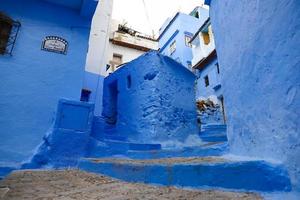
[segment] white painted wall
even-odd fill
[[[122,33],[116,32],[118,29],[118,25],[121,23],[117,20],[112,19],[110,25],[110,31],[109,38],[111,39],[115,38],[114,39],[143,47],[146,47],[152,49],[158,49],[158,42],[153,41],[142,38],[132,36],[128,34],[124,34]],[[137,58],[146,52],[144,51],[143,51],[135,49],[114,44],[111,42],[109,42],[107,50],[107,59],[106,63],[109,64],[109,63],[113,58],[113,54],[117,54],[122,55],[122,63],[126,63],[131,61]],[[105,71],[102,75],[106,76],[113,72],[111,67],[109,70]]]
[[[192,49],[193,55],[192,64],[193,66],[198,63],[201,59],[206,58],[215,48],[215,44],[213,32],[210,24],[209,27],[210,43],[207,45],[205,44],[201,33],[198,34],[197,38],[195,38],[195,39],[192,44],[193,44],[193,48]]]
[[[85,71],[90,72],[96,74],[105,75],[106,63],[108,59],[108,52],[109,34],[111,18],[113,6],[113,0],[101,0],[98,5],[95,14],[93,18],[91,30],[90,35],[89,46],[86,63]]]
[[[122,55],[122,59],[123,63],[126,63],[131,61],[135,59],[145,53],[146,52],[134,49],[121,46],[113,44],[110,42],[109,41],[108,50],[108,62],[113,59],[113,54],[118,54]],[[112,72],[111,68],[103,75],[108,75]]]

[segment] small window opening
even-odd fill
[[[118,82],[119,81],[115,80],[107,86],[107,104],[104,108],[104,111],[105,115],[104,115],[106,122],[112,125],[116,125],[118,117],[118,93],[119,95],[118,86]]]
[[[117,54],[115,53],[114,52],[113,57],[112,59],[109,63],[111,67],[111,70],[114,72],[118,67],[119,66],[123,63],[123,59],[122,61],[123,56],[121,54]]]
[[[11,19],[3,13],[0,12],[0,54],[5,54],[6,52],[7,43],[9,42],[9,38],[13,25],[13,20]]]
[[[91,91],[87,89],[82,89],[81,92],[81,96],[80,101],[87,102],[89,101],[90,97]]]
[[[127,77],[127,87],[128,89],[131,88],[131,76],[129,74]]]
[[[209,32],[202,32],[202,37],[205,45],[208,45],[210,42],[210,37]]]
[[[192,65],[191,61],[187,61],[188,68],[191,69],[192,69]]]
[[[176,48],[176,40],[172,42],[169,48],[170,54],[173,54],[175,52]]]
[[[108,71],[109,70],[111,66],[108,64],[106,64],[106,71]]]
[[[219,75],[220,73],[219,64],[217,63],[216,62],[217,72]]]
[[[0,53],[1,55],[5,54],[9,54],[12,55],[12,51],[14,47],[15,42],[18,34],[19,28],[22,25],[18,22],[13,20],[5,14],[2,12],[0,12]]]
[[[209,77],[207,76],[204,77],[205,86],[208,87],[209,85]]]
[[[185,35],[185,44],[186,46],[191,48],[192,46],[193,45],[189,42],[191,41],[192,37]]]
[[[220,97],[221,105],[222,109],[223,119],[224,124],[226,124],[226,115],[225,110],[224,97],[222,96]]]

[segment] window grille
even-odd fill
[[[190,42],[192,38],[192,37],[185,35],[185,45],[188,47],[192,47],[192,44]]]
[[[170,46],[169,48],[170,54],[173,54],[175,52],[176,48],[176,41],[173,41]]]
[[[0,12],[0,55],[6,55],[4,54],[12,55],[12,51],[13,51],[16,40],[19,30],[20,26],[21,26],[20,22],[12,20],[12,19],[2,12]]]

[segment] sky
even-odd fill
[[[158,31],[164,22],[168,17],[172,17],[179,11],[189,14],[195,7],[203,4],[203,0],[114,0],[112,18],[118,20],[122,23],[126,21],[128,26],[143,33],[150,35],[152,35],[152,30],[154,30],[156,36],[158,36]],[[146,6],[147,12],[145,12],[143,1],[144,1]],[[148,17],[146,16],[148,12]]]

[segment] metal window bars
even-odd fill
[[[15,44],[19,31],[20,27],[21,27],[21,23],[17,21],[13,21],[12,24],[12,26],[10,34],[8,40],[6,44],[5,54],[12,56],[12,54]]]

